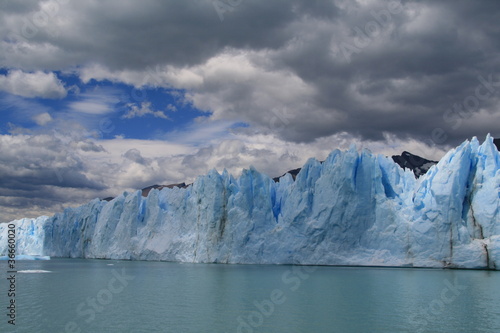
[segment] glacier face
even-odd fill
[[[18,254],[62,257],[176,261],[183,262],[353,265],[480,268],[500,269],[500,156],[489,135],[481,146],[475,137],[451,151],[425,175],[416,180],[411,171],[402,169],[389,158],[372,154],[366,150],[359,153],[354,147],[347,151],[333,151],[323,163],[310,158],[294,181],[288,173],[277,182],[251,168],[236,179],[225,171],[221,174],[214,170],[199,178],[188,188],[153,189],[145,199],[140,192],[125,193],[109,202],[96,199],[80,207],[70,208],[55,216],[14,221],[17,231]],[[6,254],[7,224],[0,225],[0,255]]]

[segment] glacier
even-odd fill
[[[500,155],[489,134],[482,144],[475,138],[450,151],[422,177],[416,179],[412,171],[402,169],[388,157],[373,154],[367,150],[358,152],[355,146],[346,151],[335,150],[322,162],[310,158],[294,180],[290,174],[283,175],[277,182],[251,167],[236,178],[224,170],[221,174],[214,170],[196,179],[193,184],[185,188],[152,189],[146,198],[139,192],[125,193],[108,202],[97,199],[76,208],[69,208],[51,217],[27,218],[10,222],[16,227],[17,255],[140,260],[157,260],[198,263],[337,265],[500,269]],[[7,254],[7,224],[0,224],[0,256]]]

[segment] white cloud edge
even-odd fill
[[[9,70],[6,75],[0,75],[0,90],[4,91],[11,94],[28,98],[36,98],[36,97],[48,99],[61,99],[67,96],[67,92],[61,80],[52,72],[34,71],[36,72],[25,72],[18,69]]]

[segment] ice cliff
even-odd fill
[[[412,172],[403,170],[388,157],[372,155],[369,151],[358,152],[354,147],[347,151],[334,150],[323,163],[311,158],[303,167],[294,181],[288,173],[277,182],[252,168],[246,170],[236,179],[225,171],[221,174],[213,170],[186,188],[153,189],[145,199],[140,192],[126,193],[108,202],[97,199],[77,208],[68,209],[54,216],[16,220],[18,254],[63,257],[156,260],[187,262],[352,265],[479,268],[500,269],[500,155],[489,135],[481,146],[475,137],[449,152],[423,176],[416,180]],[[6,255],[7,223],[0,226],[0,255]]]

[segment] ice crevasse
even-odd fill
[[[224,171],[221,175],[214,169],[186,188],[153,189],[146,198],[139,192],[125,193],[108,202],[97,199],[76,208],[69,208],[54,216],[12,221],[16,229],[17,254],[31,256],[149,260],[207,263],[342,265],[500,269],[500,155],[489,135],[481,145],[475,137],[450,151],[422,177],[416,179],[410,170],[403,170],[389,158],[366,151],[358,152],[355,147],[347,151],[334,150],[324,162],[309,159],[295,179],[288,173],[277,182],[251,167],[236,178]],[[8,253],[7,240],[8,224],[0,224],[0,256]]]

